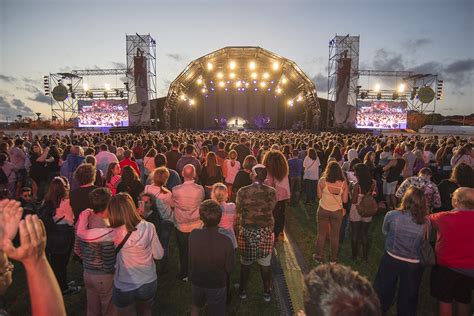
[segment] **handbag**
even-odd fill
[[[429,241],[430,230],[429,225],[426,223],[424,224],[423,239],[420,245],[420,264],[425,267],[432,266],[436,264],[436,258],[434,250],[432,246]]]

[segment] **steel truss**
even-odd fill
[[[351,58],[351,70],[349,88],[348,105],[356,106],[357,102],[357,98],[356,91],[358,83],[359,61],[359,48],[360,36],[350,36],[349,34],[345,36],[340,36],[336,35],[329,43],[328,79],[328,99],[332,101],[336,101],[337,85],[337,71],[340,59],[342,58]],[[330,120],[330,116],[335,114],[333,109],[331,112],[328,106],[327,116],[325,119],[327,128],[332,128],[336,126],[329,126],[330,122],[334,122],[336,120]],[[349,111],[346,116],[346,121],[349,117]],[[348,106],[348,112],[350,109]]]
[[[406,85],[404,92],[398,92],[397,89],[392,89],[376,91],[372,89],[365,89],[361,86],[356,87],[357,101],[372,100],[390,100],[395,101],[397,100],[407,102],[408,110],[415,111],[421,113],[434,113],[436,109],[436,102],[437,100],[436,95],[431,103],[422,103],[418,98],[417,91],[423,87],[430,87],[436,93],[438,77],[437,75],[429,74],[417,74],[411,71],[394,71],[372,70],[361,70],[357,73],[359,77],[392,77],[399,78],[399,80]]]
[[[139,51],[146,57],[147,73],[148,95],[149,100],[155,99],[157,98],[156,87],[156,41],[149,35],[141,35],[137,34],[135,35],[126,35],[126,45],[127,67],[127,71],[126,73],[129,90],[129,94],[128,98],[129,104],[136,103],[136,98],[134,74],[134,58]]]

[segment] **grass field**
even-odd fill
[[[153,315],[189,315],[191,303],[191,283],[180,281],[175,278],[179,269],[178,252],[175,242],[175,238],[172,236],[170,248],[170,270],[166,275],[158,277],[158,291],[153,311]],[[254,265],[252,271],[251,277],[248,290],[248,299],[241,301],[239,298],[235,289],[233,289],[231,303],[227,310],[227,315],[280,315],[278,304],[274,297],[270,303],[263,302],[263,289],[258,266]],[[14,274],[14,282],[8,291],[5,298],[7,310],[11,315],[30,315],[28,292],[24,271],[21,265],[15,264],[16,268]],[[79,294],[65,297],[65,302],[68,315],[85,315],[86,311],[86,295],[84,289]],[[68,279],[82,282],[82,268],[80,264],[76,262],[70,262]],[[231,284],[239,283],[239,265],[237,265],[231,277]]]

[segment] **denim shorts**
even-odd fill
[[[122,291],[114,286],[112,292],[112,301],[115,306],[119,308],[124,308],[133,304],[138,301],[145,302],[153,300],[155,296],[157,289],[157,280],[150,283],[145,284],[134,290],[130,291]]]

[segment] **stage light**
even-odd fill
[[[269,75],[267,72],[263,74],[263,78],[266,79],[270,78],[269,77]]]
[[[189,101],[189,105],[194,105],[195,103],[194,99],[190,99]]]
[[[218,72],[220,73],[217,73],[217,78],[222,79],[224,76],[222,72]]]
[[[281,84],[286,84],[287,83],[287,79],[285,76],[284,78],[282,78],[281,82],[283,83]]]
[[[236,68],[236,64],[235,61],[231,61],[229,64],[229,68],[231,69],[235,69]]]
[[[272,67],[274,71],[275,70],[278,70],[279,68],[279,63],[278,62],[274,62]]]
[[[187,95],[183,94],[180,96],[181,100],[185,101],[186,100],[186,96]]]
[[[208,70],[212,70],[213,68],[213,64],[209,62],[207,64],[207,68]]]
[[[236,75],[234,74],[236,73],[231,72],[233,73],[230,73],[229,77],[232,79],[234,79]]]
[[[270,88],[268,88],[268,90],[270,93],[272,89]]]
[[[224,87],[225,85],[226,84],[222,81],[220,81],[219,84],[220,87]]]
[[[247,81],[245,84],[246,87],[249,87],[249,83]]]
[[[272,79],[271,84],[274,84],[274,81]]]
[[[211,91],[215,91],[215,90],[212,86]]]
[[[380,100],[382,97],[382,93],[379,92],[377,95],[377,100]]]
[[[289,100],[288,103],[289,106],[293,106],[294,103],[293,100]]]
[[[197,80],[197,84],[200,85],[202,84],[202,79],[200,78]]]
[[[227,81],[227,84],[230,84],[230,81]]]
[[[256,63],[253,61],[252,60],[249,64],[249,68],[252,70],[254,70],[256,67]]]
[[[242,82],[240,80],[236,82],[236,86],[239,87],[241,86]]]
[[[89,89],[88,84],[86,83],[83,84],[83,89],[84,91],[88,91]]]
[[[375,93],[376,92],[379,92],[380,90],[380,84],[377,83],[374,88]]]
[[[228,88],[227,87],[223,90],[228,91]]]
[[[256,84],[258,82],[255,80],[254,79],[253,84]]]
[[[283,90],[279,87],[277,87],[276,92],[278,94],[280,94],[282,91]]]
[[[245,92],[245,88],[241,88],[242,93],[244,90]]]
[[[401,93],[403,93],[405,89],[405,84],[401,83],[398,88],[398,92]]]
[[[302,99],[302,96],[298,96],[296,101],[298,102],[302,101],[303,97]]]
[[[255,79],[257,78],[257,73],[255,72],[254,71],[251,75],[252,78]]]
[[[254,91],[258,91],[258,88],[254,88]]]
[[[111,87],[110,84],[106,83],[104,84],[105,90],[109,91]]]
[[[205,93],[206,91],[206,89],[204,88],[200,90],[202,91],[200,92]]]
[[[262,82],[264,81],[260,82],[260,85],[262,88],[266,86],[266,82]]]

